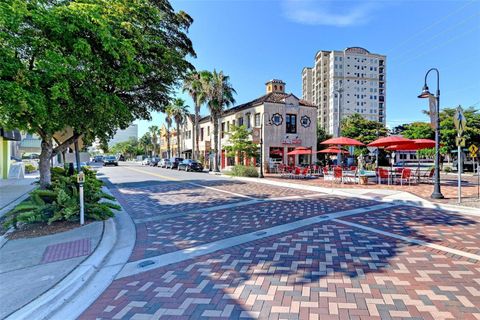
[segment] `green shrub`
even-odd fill
[[[25,166],[25,172],[27,173],[31,173],[36,171],[37,169],[37,167],[30,163],[26,163]]]
[[[449,173],[453,171],[451,167],[445,167],[444,170],[444,172]]]
[[[252,166],[237,165],[232,168],[231,173],[232,176],[249,177],[258,177],[258,172],[256,168]]]
[[[37,189],[31,192],[28,200],[20,204],[7,214],[4,224],[5,229],[11,226],[16,227],[18,223],[25,223],[46,222],[49,224],[56,221],[79,221],[79,199],[77,179],[77,175],[68,176],[68,171],[61,168],[52,168],[52,183],[49,189],[45,190]],[[102,191],[103,182],[96,178],[96,171],[85,169],[84,197],[85,209],[85,219],[104,220],[114,216],[112,209],[119,210],[119,206],[113,203],[103,201],[103,199],[114,200],[116,199],[112,196]]]

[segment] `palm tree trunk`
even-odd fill
[[[220,172],[219,168],[219,164],[218,144],[219,137],[218,136],[219,132],[218,131],[218,119],[216,115],[212,118],[214,118],[213,124],[214,136],[214,156],[215,154],[214,163],[214,171],[216,172]]]
[[[180,127],[179,122],[176,122],[177,138],[177,156],[180,157]]]
[[[198,160],[199,158],[199,130],[200,132],[199,123],[199,118],[200,106],[196,104],[195,107],[195,126],[194,130],[195,134],[194,141],[194,148],[195,160]]]
[[[170,125],[168,125],[167,128],[167,157],[170,158],[171,156],[171,151],[170,134]]]

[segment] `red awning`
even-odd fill
[[[408,139],[401,136],[390,136],[386,137],[380,138],[368,144],[367,146],[372,147],[386,147],[395,145],[408,144],[414,143],[413,142],[413,140]]]
[[[287,155],[308,155],[312,154],[312,150],[310,149],[296,149],[292,151],[287,153]]]
[[[331,138],[320,143],[322,144],[329,145],[337,145],[356,146],[364,146],[364,144],[354,139],[349,138],[345,137],[339,137],[335,138]]]

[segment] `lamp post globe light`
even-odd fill
[[[439,166],[440,160],[440,120],[439,116],[440,108],[440,98],[439,79],[440,77],[438,69],[434,68],[430,68],[425,75],[424,85],[421,93],[417,98],[426,98],[435,97],[436,101],[435,112],[435,156],[434,163],[435,161],[434,174],[434,189],[431,195],[431,199],[443,199],[444,197],[441,192],[440,183],[440,170]],[[437,76],[437,88],[436,95],[431,94],[427,85],[427,77],[431,71],[435,71]]]

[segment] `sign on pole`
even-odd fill
[[[466,143],[465,138],[466,137],[458,136],[456,138],[456,146],[459,147],[465,147]]]
[[[470,155],[472,158],[476,158],[477,157],[478,147],[476,145],[472,144],[468,149],[470,151]]]
[[[466,129],[466,119],[463,113],[463,109],[460,106],[456,109],[454,117],[454,124],[457,131],[457,135],[461,137],[463,133]]]

